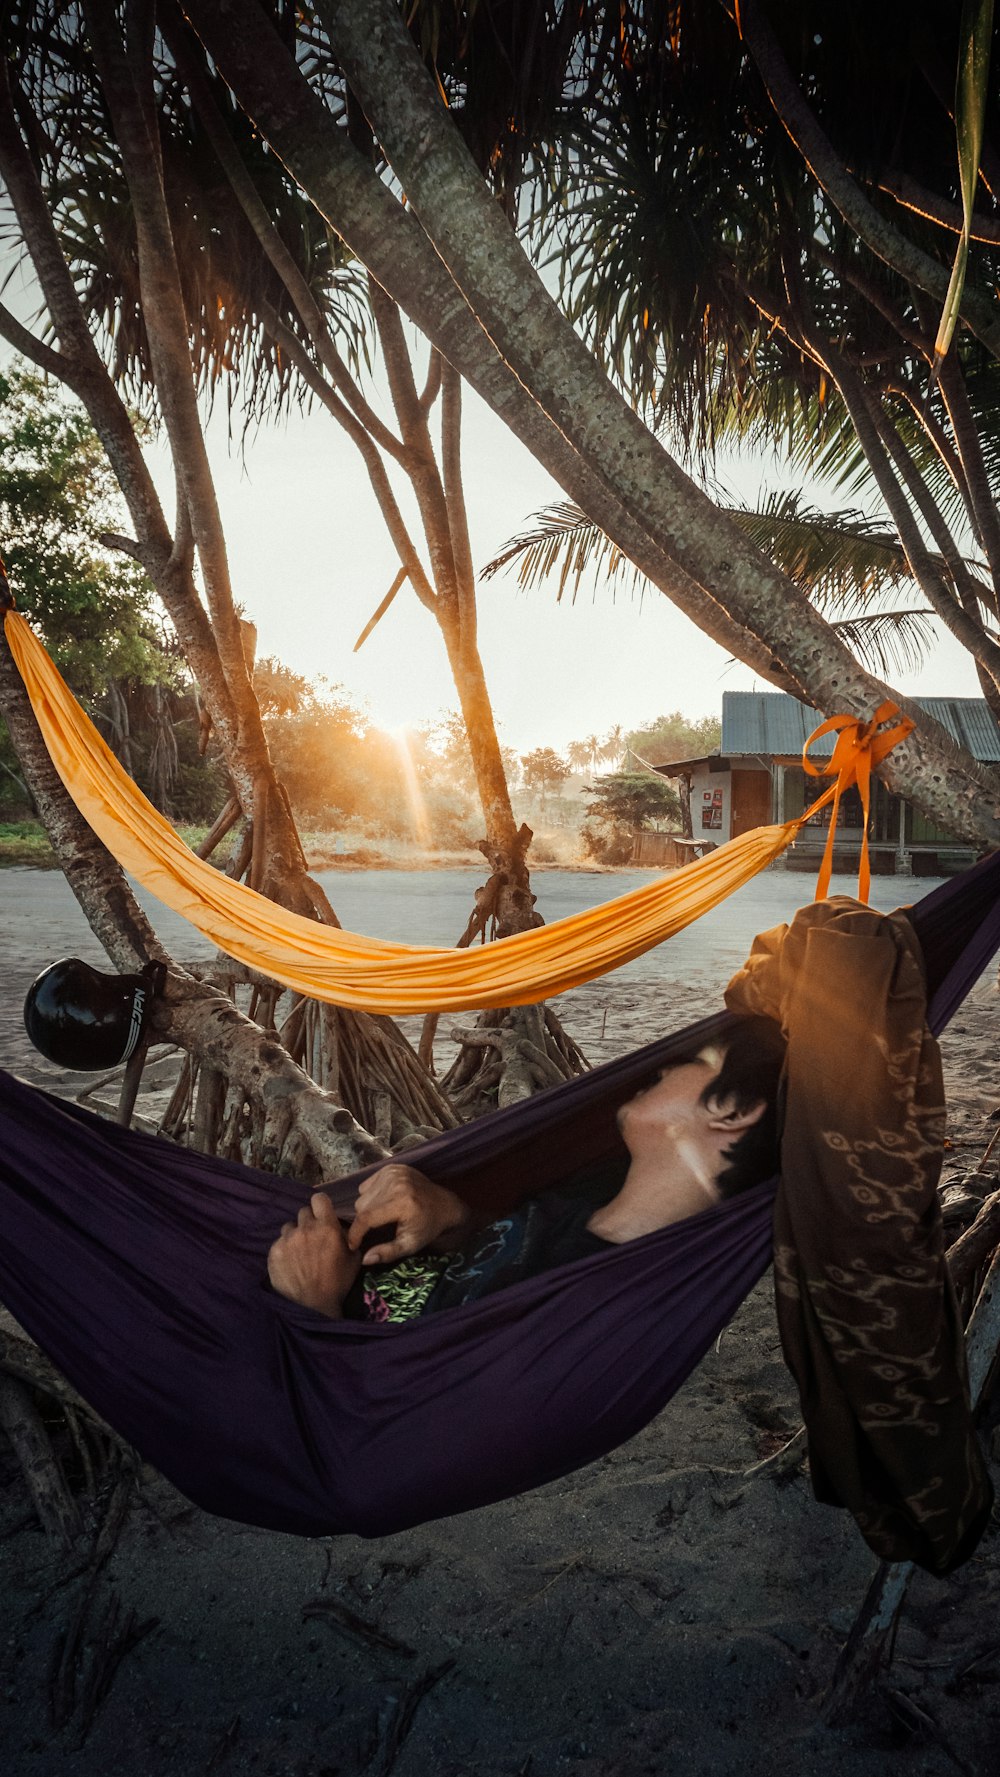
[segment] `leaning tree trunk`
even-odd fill
[[[682,471],[605,378],[530,266],[471,162],[390,0],[349,0],[320,8],[336,52],[408,197],[405,210],[357,153],[265,19],[247,0],[188,0],[185,9],[243,105],[321,211],[407,313],[592,518],[660,588],[704,630],[766,677],[832,713],[842,710],[867,718],[885,695],[793,585],[749,543]],[[996,781],[915,708],[916,730],[879,768],[888,785],[950,831],[977,844],[1000,842],[1000,797]]]
[[[107,453],[129,510],[135,536],[105,539],[141,563],[165,604],[221,747],[232,786],[230,804],[216,828],[240,825],[233,872],[279,904],[304,916],[336,924],[336,916],[320,886],[311,880],[288,800],[271,763],[230,581],[225,544],[199,416],[185,313],[158,151],[141,94],[141,75],[151,93],[148,43],[129,59],[103,7],[88,9],[93,48],[115,127],[135,223],[140,279],[155,387],[173,457],[179,502],[173,537],[130,418],[94,343],[46,201],[38,169],[24,145],[5,59],[0,59],[0,168],[59,340],[59,351],[39,341],[3,310],[0,329],[46,373],[62,380],[82,401]],[[302,1007],[288,1034],[293,1056],[308,1063],[358,1121],[395,1141],[410,1131],[448,1127],[455,1117],[396,1026],[345,1011]],[[202,1109],[213,1103],[217,1114],[200,1119],[204,1138],[212,1146],[236,1126],[220,1080],[200,1081]],[[203,606],[193,577],[197,552],[210,611]]]

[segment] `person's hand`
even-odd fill
[[[268,1275],[273,1288],[288,1299],[332,1318],[341,1318],[344,1299],[359,1272],[361,1262],[350,1248],[329,1196],[318,1190],[299,1211],[297,1221],[284,1224],[268,1255]]]
[[[455,1194],[427,1179],[417,1170],[400,1163],[391,1163],[366,1179],[360,1187],[355,1207],[355,1218],[346,1236],[352,1253],[362,1252],[364,1265],[388,1263],[435,1245],[460,1240],[473,1223],[469,1209]],[[364,1244],[371,1231],[395,1223],[395,1235],[367,1249]]]

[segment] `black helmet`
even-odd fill
[[[42,972],[30,987],[24,1004],[24,1023],[30,1040],[43,1056],[60,1066],[85,1071],[113,1067],[129,1059],[142,1041],[147,1028],[156,992],[166,974],[162,963],[148,963],[140,975],[102,974],[77,958],[68,958],[55,962]]]

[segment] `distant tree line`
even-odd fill
[[[139,565],[101,540],[121,522],[120,496],[95,435],[82,410],[52,391],[39,376],[15,365],[0,376],[0,523],[9,578],[19,606],[35,622],[61,670],[126,768],[153,802],[179,824],[208,825],[224,798],[225,772],[215,744],[209,742],[192,679],[151,585]],[[298,818],[308,829],[358,827],[373,838],[392,837],[442,849],[473,845],[478,831],[477,802],[470,781],[466,728],[458,711],[446,712],[417,731],[393,736],[378,728],[341,685],[310,681],[272,657],[255,662],[254,683],[272,756]],[[641,767],[710,750],[719,738],[718,724],[709,719],[691,722],[676,710],[629,732],[620,726],[570,742],[562,753],[548,745],[521,755],[502,749],[507,778],[545,815],[573,773],[600,774],[582,830],[589,852],[609,862],[626,862],[636,830],[677,813],[674,792]],[[29,817],[33,808],[5,729],[0,724],[0,820]]]

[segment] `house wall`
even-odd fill
[[[964,860],[967,847],[961,847],[907,805],[905,809],[905,838],[900,842],[900,801],[876,778],[872,783],[870,838],[876,848],[885,848],[874,856],[873,866],[887,867],[888,848],[908,861],[913,847],[914,868],[955,868],[955,859]],[[738,772],[760,772],[769,762],[749,757],[744,760],[711,760],[689,768],[691,825],[692,839],[725,843],[733,834],[733,780]],[[830,779],[807,779],[798,760],[776,758],[771,763],[783,781],[772,786],[770,820],[792,820],[828,786]],[[848,847],[861,842],[862,814],[859,793],[852,787],[842,799],[838,821],[838,843]],[[831,812],[829,808],[810,820],[795,849],[801,863],[824,846]]]
[[[690,801],[692,837],[723,843],[733,836],[734,794],[734,779],[739,776],[759,778],[768,768],[767,763],[754,758],[743,761],[708,761],[692,768],[690,775]],[[765,824],[775,818],[773,795],[765,786],[766,807],[762,808],[758,822],[744,820],[742,825]],[[747,798],[745,793],[742,799],[745,816]]]
[[[731,832],[731,773],[728,767],[724,770],[711,770],[707,763],[691,770],[690,802],[692,835],[694,839],[710,839],[720,844],[729,839]]]

